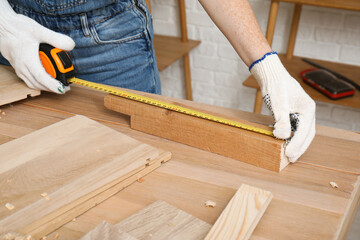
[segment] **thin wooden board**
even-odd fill
[[[213,226],[204,240],[221,240],[225,239],[230,240],[245,240],[249,239],[253,231],[257,225],[273,197],[271,193],[262,189],[242,184]]]
[[[115,225],[117,229],[127,233],[140,240],[150,238],[160,240],[180,240],[184,239],[191,240],[203,239],[211,228],[211,225],[177,208],[163,201],[157,201]]]
[[[98,239],[105,240],[136,240],[138,239],[122,231],[118,228],[104,221],[103,222],[99,224],[99,225],[84,236],[79,240],[100,240]]]
[[[18,78],[14,72],[14,70],[10,67],[0,65],[0,106],[3,105],[18,101],[24,99],[25,99],[29,96],[33,97],[36,96],[40,95],[41,91],[39,90],[30,89],[22,80]]]
[[[105,96],[105,105],[108,109],[116,111],[130,116],[130,126],[134,129],[182,143],[211,152],[216,153],[242,161],[260,167],[270,170],[279,172],[288,164],[288,160],[285,156],[283,146],[284,141],[273,138],[273,137],[229,126],[199,118],[164,109],[112,95]],[[241,122],[249,123],[243,119],[231,118]],[[262,126],[259,124],[252,124],[258,126]],[[261,127],[268,128],[266,125]]]
[[[170,154],[160,150],[126,136],[87,118],[82,116],[75,116],[44,128],[4,144],[0,146],[0,156],[7,156],[0,160],[0,207],[8,202],[14,205],[14,209],[10,211],[3,207],[0,208],[0,233],[14,231],[26,234],[30,233],[36,236],[40,231],[49,233],[56,228],[45,228],[43,227],[56,220],[58,227],[67,222],[60,219],[67,218],[61,215],[76,208],[75,213],[79,215],[99,202],[98,196],[101,195],[103,200],[115,193],[102,194],[115,186],[121,184],[123,188],[147,173],[145,170],[154,166],[159,166],[161,162],[169,159]],[[86,208],[77,208],[84,203],[89,202],[92,198],[96,198],[92,205],[85,204]],[[44,192],[48,193],[46,197],[40,196]]]

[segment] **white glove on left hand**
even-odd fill
[[[269,109],[273,114],[275,121],[273,133],[275,137],[282,139],[288,139],[285,149],[285,154],[291,162],[295,162],[306,150],[312,141],[315,135],[315,102],[305,92],[300,85],[285,69],[276,53],[272,52],[267,54],[262,58],[253,63],[250,67],[250,71],[257,80],[261,88],[263,98]],[[290,138],[292,130],[295,134]]]
[[[32,19],[20,14],[16,14],[6,0],[0,0],[0,52],[10,63],[15,70],[17,75],[26,83],[28,87],[41,90],[50,91],[57,93],[64,93],[71,88],[65,87],[62,83],[51,77],[45,70],[39,58],[39,47],[40,43],[47,43],[55,47],[68,51],[72,50],[75,45],[74,41],[69,37],[55,32],[42,26]]]

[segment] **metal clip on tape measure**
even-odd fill
[[[41,43],[40,46],[39,53],[40,59],[47,73],[59,81],[66,86],[70,85],[69,84],[68,79],[75,77],[74,67],[70,58],[66,51],[56,48],[48,44]]]

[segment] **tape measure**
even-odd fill
[[[58,80],[66,86],[73,83],[98,90],[122,97],[128,99],[162,108],[200,118],[219,123],[259,133],[270,136],[274,136],[272,131],[267,130],[220,117],[198,111],[169,103],[140,95],[118,89],[107,85],[95,83],[80,79],[75,77],[74,67],[68,54],[63,50],[58,49],[46,44],[40,44],[40,58],[45,69],[52,77]]]

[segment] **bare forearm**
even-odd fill
[[[261,30],[258,24],[252,9],[248,1],[249,0],[199,0],[199,1],[207,12],[211,18],[227,38],[246,65],[248,66],[268,52],[272,51]]]

